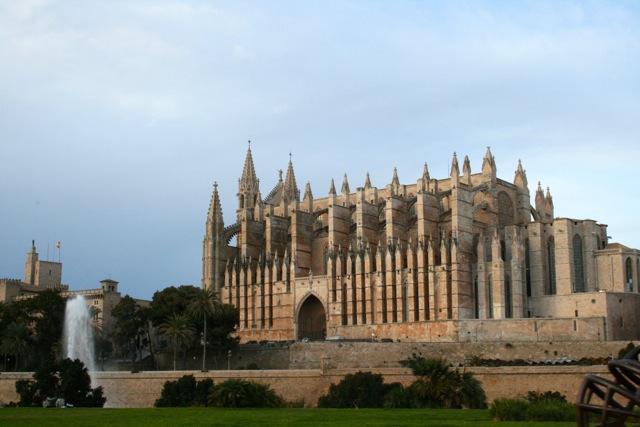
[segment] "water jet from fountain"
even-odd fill
[[[63,349],[63,356],[72,360],[78,359],[82,361],[89,372],[91,379],[93,388],[97,387],[96,381],[91,374],[95,373],[95,365],[94,350],[95,346],[94,333],[91,315],[83,296],[79,295],[74,298],[67,300],[65,314]]]

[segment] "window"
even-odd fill
[[[625,265],[625,285],[626,283],[625,291],[632,292],[633,292],[633,281],[632,262],[630,257],[629,256],[626,260]]]
[[[504,284],[505,288],[505,292],[504,296],[505,300],[505,317],[508,318],[512,318],[513,316],[512,296],[510,279],[508,275],[506,275],[505,278],[505,282]]]
[[[489,313],[489,318],[494,318],[493,301],[492,275],[491,277],[491,274],[488,278],[487,283],[487,293],[488,297]]]
[[[490,237],[486,237],[485,240],[484,245],[485,257],[485,261],[487,262],[491,262],[492,260],[492,242]]]
[[[479,297],[478,280],[478,276],[475,276],[474,279],[473,287],[474,299],[474,317],[475,319],[479,319]]]
[[[586,289],[585,282],[582,239],[577,233],[573,238],[573,256],[575,288],[574,291],[577,292],[585,292]]]
[[[531,277],[530,260],[530,245],[528,237],[525,241],[525,263],[526,287],[526,291],[527,297],[530,297],[532,294]]]
[[[513,203],[511,198],[505,191],[500,191],[497,196],[498,211],[498,215],[499,227],[503,228],[509,225],[512,225],[514,221],[514,212]]]
[[[555,251],[555,246],[554,237],[549,237],[547,247],[549,279],[548,286],[548,294],[556,294],[556,286]]]

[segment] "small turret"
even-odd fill
[[[314,212],[313,211],[313,197],[310,184],[311,183],[307,182],[303,199],[303,205],[306,211],[310,213]]]
[[[471,171],[470,162],[468,156],[465,156],[463,166],[463,183],[469,186],[471,186]]]
[[[548,186],[545,198],[545,213],[546,217],[550,220],[554,218],[554,208],[552,199],[549,188]]]
[[[489,181],[495,184],[496,180],[497,169],[495,163],[495,157],[491,154],[490,147],[488,147],[483,161],[482,171],[483,179],[485,182]]]
[[[450,175],[452,187],[457,187],[459,183],[459,177],[460,173],[456,152],[453,152],[453,157]]]
[[[369,174],[367,171],[366,175],[365,184],[364,186],[365,190],[371,189],[372,187]]]
[[[543,191],[540,182],[538,182],[538,185],[535,197],[535,207],[536,211],[538,214],[539,218],[543,219],[545,216],[545,199]]]
[[[350,200],[349,196],[350,192],[347,176],[346,172],[344,175],[341,191],[341,197],[343,201],[343,205],[347,207],[350,206]]]

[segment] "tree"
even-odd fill
[[[29,370],[34,370],[54,359],[58,356],[63,333],[66,300],[58,289],[47,289],[40,292],[34,297],[18,301],[10,305],[6,310],[5,315],[13,321],[21,320],[31,329],[33,346],[32,356],[29,363],[22,368]]]
[[[126,294],[112,310],[112,316],[116,319],[113,337],[116,346],[120,348],[121,352],[126,355],[131,350],[133,354],[133,360],[142,359],[142,338],[146,332],[148,322],[146,312],[132,297]]]
[[[206,371],[206,349],[208,340],[207,331],[207,318],[220,310],[220,305],[221,305],[216,292],[212,289],[208,288],[201,288],[196,292],[195,297],[188,306],[189,313],[196,317],[202,317],[203,321],[203,330],[202,339],[203,351],[202,370]]]
[[[158,325],[164,322],[171,314],[176,313],[182,314],[188,312],[188,307],[200,288],[190,285],[182,285],[178,287],[171,286],[159,291],[155,292],[149,307],[149,319],[154,325]]]
[[[172,313],[165,322],[161,324],[158,328],[161,334],[167,336],[172,344],[173,352],[173,370],[176,371],[176,365],[177,351],[178,347],[187,348],[195,336],[195,331],[193,327],[189,322],[190,319],[184,314]]]
[[[14,371],[17,371],[19,360],[24,359],[32,353],[32,344],[31,331],[26,323],[23,321],[18,320],[11,323],[6,327],[2,334],[0,344],[0,353],[13,356],[15,361]],[[26,360],[22,360],[24,365]]]

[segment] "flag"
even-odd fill
[[[61,245],[60,241],[58,241],[56,245],[57,248],[60,249]]]

